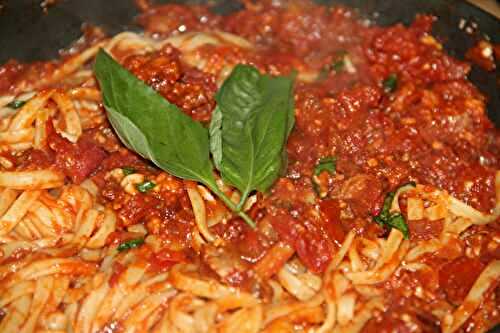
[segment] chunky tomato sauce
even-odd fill
[[[270,193],[260,197],[250,214],[258,223],[258,230],[253,230],[236,218],[215,226],[212,230],[227,242],[222,252],[239,263],[240,270],[225,277],[225,282],[246,286],[251,279],[244,272],[255,264],[280,240],[291,245],[305,266],[315,273],[324,272],[349,230],[373,239],[386,235],[387,231],[371,220],[379,212],[386,193],[409,181],[436,186],[484,213],[490,213],[495,205],[495,173],[500,167],[500,134],[485,113],[486,98],[466,79],[472,64],[455,59],[444,52],[440,43],[430,35],[435,16],[418,15],[410,26],[377,27],[359,19],[354,11],[341,7],[330,8],[300,1],[286,5],[265,1],[224,17],[213,14],[208,8],[171,5],[152,7],[142,0],[143,13],[137,21],[151,36],[168,36],[185,32],[218,29],[244,37],[255,46],[248,51],[206,46],[204,50],[214,62],[230,59],[251,64],[270,74],[288,74],[294,69],[321,73],[311,82],[297,81],[295,88],[296,123],[287,145],[289,162],[286,175],[276,182]],[[121,146],[105,125],[105,129],[89,129],[75,145],[54,132],[50,133],[49,146],[45,151],[32,150],[16,159],[16,167],[42,168],[49,164],[63,171],[71,181],[78,183],[90,176],[99,185],[101,202],[117,211],[120,224],[125,227],[142,222],[150,232],[165,240],[165,255],[151,259],[158,271],[188,259],[194,218],[182,181],[170,176],[168,189],[161,192],[127,194],[117,181],[105,175],[114,168],[131,167],[146,175],[146,179],[156,179],[160,171]],[[424,284],[435,286],[435,299],[445,299],[453,303],[462,301],[481,270],[490,259],[500,259],[500,252],[479,246],[485,255],[471,259],[450,251],[428,259],[435,271],[423,276],[406,272],[383,287],[394,291],[394,315],[387,314],[368,323],[364,332],[407,332],[397,313],[409,313],[413,321],[430,332],[438,330],[435,318],[419,308],[421,300],[405,298],[404,289]],[[215,76],[183,63],[178,50],[167,44],[161,51],[123,58],[124,66],[171,102],[198,121],[208,122],[216,103],[217,82]],[[51,63],[26,65],[11,61],[0,68],[0,92],[13,91],[20,78],[30,80],[51,68]],[[328,197],[324,200],[318,199],[312,179],[314,167],[324,157],[336,157],[336,173],[322,175],[319,180]],[[424,219],[409,224],[411,239],[428,240],[442,232],[442,222],[432,223]],[[480,241],[472,236],[466,242],[488,242],[499,234],[498,222],[492,226],[477,227],[483,237]],[[390,77],[396,78],[392,88],[386,85]],[[319,216],[311,211],[313,205],[319,205]],[[481,50],[472,50],[468,57],[473,57]],[[122,235],[120,239],[132,239],[133,235]],[[341,59],[342,68],[335,65]]]

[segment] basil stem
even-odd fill
[[[224,193],[220,190],[216,184],[211,185],[207,184],[206,184],[211,190],[214,193],[224,202],[224,204],[240,217],[251,227],[253,228],[257,227],[255,223],[250,216],[249,216],[242,210],[243,206],[241,204],[243,201],[243,205],[246,201],[246,199],[244,200],[239,200],[241,201],[237,204],[236,204]]]

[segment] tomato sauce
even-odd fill
[[[50,149],[55,153],[55,166],[60,169],[70,178],[73,183],[79,184],[97,169],[101,163],[107,156],[106,152],[93,141],[91,132],[86,132],[75,145],[62,137],[53,130],[49,130],[48,140]]]
[[[461,257],[443,266],[439,272],[439,284],[446,294],[448,299],[453,303],[460,304],[463,300],[478,277],[484,266],[478,259],[472,259],[465,257]]]
[[[160,93],[168,100],[179,107],[194,119],[200,121],[208,122],[215,104],[214,98],[217,88],[214,77],[201,71],[182,64],[179,57],[179,51],[168,45],[161,50],[161,51],[143,56],[134,56],[128,57],[123,65],[138,77]]]
[[[318,74],[310,81],[296,81],[294,91],[296,124],[287,143],[288,169],[269,192],[259,198],[251,213],[258,226],[254,231],[240,219],[234,217],[209,229],[224,241],[221,247],[243,268],[221,278],[234,285],[244,286],[253,281],[246,271],[260,261],[275,244],[281,242],[290,246],[304,265],[313,273],[323,274],[350,230],[373,240],[384,235],[384,230],[371,220],[380,211],[385,194],[410,181],[438,187],[484,213],[491,213],[495,205],[495,174],[500,167],[500,134],[486,115],[486,98],[466,79],[472,65],[445,54],[441,43],[430,35],[435,16],[418,15],[410,26],[377,27],[361,20],[353,10],[342,7],[319,6],[307,1],[294,1],[286,5],[279,1],[264,1],[248,4],[249,8],[224,16],[214,15],[207,7],[172,4],[151,6],[144,0],[139,2],[144,11],[137,20],[151,37],[176,35],[182,32],[220,30],[246,38],[254,46],[249,50],[208,45],[201,48],[200,55],[209,55],[213,61],[238,61],[254,65],[263,72],[274,74],[288,74],[294,69]],[[95,140],[94,132],[87,130],[77,143],[71,143],[52,130],[47,150],[31,150],[13,158],[17,167],[26,169],[49,166],[57,167],[75,184],[89,177],[99,186],[99,202],[116,211],[121,228],[143,223],[149,234],[159,237],[165,246],[159,255],[149,260],[154,270],[164,271],[176,263],[190,260],[188,249],[193,242],[194,215],[182,181],[170,175],[161,190],[130,194],[109,173],[118,168],[131,167],[150,180],[160,176],[160,170],[124,148],[109,149],[110,145]],[[432,254],[428,264],[436,269],[428,274],[399,273],[381,287],[393,290],[394,304],[391,310],[369,322],[362,332],[410,332],[408,320],[431,332],[438,331],[437,320],[421,307],[421,300],[406,297],[405,292],[426,285],[434,297],[457,305],[462,301],[482,270],[491,259],[500,258],[499,250],[489,245],[498,233],[494,226],[476,228],[446,252]],[[218,88],[215,76],[183,63],[179,50],[168,44],[159,51],[120,58],[126,68],[195,120],[207,124],[216,105],[215,96]],[[20,79],[31,80],[53,70],[54,64],[49,62],[26,65],[11,61],[0,67],[0,93],[11,92]],[[429,240],[437,237],[443,229],[443,221],[421,220],[409,222],[410,240]],[[314,167],[321,158],[336,157],[335,171],[321,176],[326,185],[327,198],[319,198],[313,184]],[[483,59],[484,45],[479,45],[468,53],[467,58],[490,70],[495,65]],[[461,255],[464,244],[476,247],[479,255],[472,258]],[[108,241],[117,242],[127,238],[126,234],[112,234]],[[115,267],[112,281],[115,283],[123,267]],[[109,124],[104,124],[97,132],[109,131]],[[208,264],[207,271],[215,275],[216,269]],[[386,83],[389,77],[395,78],[391,87]],[[94,31],[91,35],[100,40],[100,33]]]
[[[439,187],[478,209],[488,213],[495,205],[494,174],[500,163],[498,156],[498,142],[494,140],[497,131],[485,115],[485,99],[478,90],[467,81],[470,65],[444,54],[440,43],[429,34],[436,17],[418,15],[412,25],[406,27],[401,24],[386,28],[367,25],[351,10],[341,7],[329,8],[298,0],[287,6],[273,5],[269,2],[255,4],[256,8],[237,12],[222,19],[199,7],[189,10],[177,4],[148,8],[138,20],[150,34],[166,36],[185,31],[220,29],[243,37],[255,45],[255,49],[236,55],[264,71],[276,74],[286,74],[294,67],[322,70],[341,55],[347,55],[355,70],[330,71],[310,83],[297,83],[295,88],[296,110],[296,124],[287,145],[289,160],[287,180],[292,189],[280,195],[280,182],[276,185],[263,215],[273,216],[273,225],[280,237],[292,243],[307,266],[315,271],[323,271],[334,249],[342,240],[345,232],[353,228],[362,233],[381,233],[368,222],[387,192],[408,181],[414,181]],[[168,46],[158,53],[128,58],[124,64],[140,78],[196,119],[207,120],[214,106],[215,80],[198,73],[196,83],[189,81],[193,70],[180,63],[176,50]],[[329,196],[338,206],[338,214],[325,207],[319,223],[302,222],[304,196],[314,196],[310,179],[315,165],[322,157],[337,156],[337,174],[329,180]],[[425,239],[437,236],[442,224],[420,221],[413,224],[414,237]],[[397,85],[391,93],[384,88],[383,81],[390,75],[397,76]],[[212,56],[231,57],[223,47],[209,47]],[[182,94],[184,85],[202,104],[188,104],[194,99]],[[253,238],[242,237],[239,241],[252,249]]]

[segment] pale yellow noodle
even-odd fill
[[[454,312],[448,321],[445,319],[442,324],[443,333],[452,333],[459,329],[462,325],[475,311],[480,305],[486,293],[489,289],[500,281],[500,260],[492,260],[486,267],[479,276],[462,303]]]
[[[36,190],[56,188],[64,185],[64,176],[61,172],[53,170],[36,170],[32,171],[0,171],[0,187],[5,187],[17,190]]]

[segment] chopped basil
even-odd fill
[[[312,182],[313,188],[316,194],[321,198],[324,198],[328,195],[327,190],[323,189],[318,176],[323,172],[327,172],[332,175],[336,173],[336,166],[337,158],[333,156],[328,156],[330,157],[325,157],[320,159],[314,169],[313,173]]]
[[[337,158],[333,156],[334,157],[329,156],[331,157],[325,157],[320,159],[314,169],[314,175],[316,176],[320,175],[323,171],[327,171],[328,173],[333,174],[336,172],[336,166]]]
[[[344,58],[341,59],[336,61],[332,64],[332,68],[335,72],[339,72],[343,70],[345,66],[345,62]]]
[[[126,241],[120,244],[117,248],[118,251],[120,252],[134,248],[138,247],[143,244],[144,244],[144,239],[142,238],[137,238],[139,239],[134,239]]]
[[[406,240],[409,238],[409,229],[407,224],[402,214],[398,213],[391,213],[390,211],[392,204],[397,192],[398,191],[409,186],[414,187],[416,186],[414,182],[410,182],[399,187],[396,191],[387,193],[384,202],[382,209],[378,215],[373,217],[373,220],[382,226],[386,226],[390,228],[395,228],[402,232]]]
[[[332,62],[332,63],[325,65],[321,70],[318,76],[318,80],[322,80],[326,78],[329,74],[329,73],[334,72],[338,73],[345,69],[346,65],[346,56],[349,54],[345,51],[343,50],[337,52]]]
[[[122,167],[123,174],[126,176],[136,173],[136,170],[132,167],[128,167],[129,166],[125,167]]]
[[[402,214],[398,213],[393,213],[395,214],[391,214],[386,222],[386,223],[389,227],[394,228],[402,232],[404,236],[405,240],[409,238],[409,229],[407,224]]]
[[[320,71],[316,79],[317,81],[321,81],[326,79],[328,76],[330,72],[329,66],[324,66]]]
[[[18,109],[25,105],[28,102],[20,100],[19,100],[15,100],[7,104],[7,107],[14,109]]]
[[[393,73],[394,74],[390,74],[383,82],[383,87],[385,91],[385,92],[390,93],[395,91],[397,87],[398,83],[398,79],[397,75]]]
[[[136,186],[138,191],[142,193],[144,193],[148,192],[148,191],[153,189],[156,185],[154,182],[150,181],[146,181],[142,183],[141,183]]]

